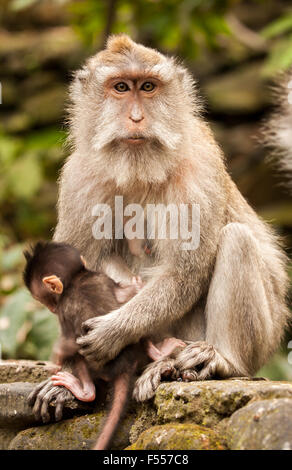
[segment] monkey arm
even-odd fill
[[[81,347],[80,351],[87,359],[96,361],[101,365],[115,357],[125,346],[136,342],[143,337],[151,336],[162,330],[166,326],[182,317],[200,297],[207,283],[208,278],[202,278],[202,272],[198,273],[193,267],[196,263],[196,257],[201,256],[200,262],[207,265],[203,271],[207,277],[211,267],[210,258],[203,258],[201,250],[191,252],[181,251],[177,254],[177,260],[174,252],[172,267],[158,277],[153,279],[134,297],[127,303],[117,310],[105,316],[91,319],[84,323],[85,336],[78,338],[77,342]]]

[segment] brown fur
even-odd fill
[[[275,167],[281,174],[281,179],[284,177],[287,185],[291,192],[292,186],[292,67],[287,73],[281,74],[274,89],[274,96],[275,110],[265,124],[263,130],[264,142],[271,151],[269,157]]]
[[[285,301],[288,284],[286,260],[278,239],[271,227],[260,219],[240,193],[227,172],[222,153],[214,138],[208,125],[200,115],[201,106],[192,77],[176,60],[140,45],[123,36],[110,38],[106,49],[92,57],[77,75],[71,87],[70,129],[73,152],[65,164],[61,175],[58,208],[58,223],[54,236],[55,240],[69,242],[81,250],[94,268],[120,254],[135,273],[143,275],[148,284],[129,302],[108,315],[87,321],[88,334],[79,340],[81,351],[87,358],[94,357],[101,365],[112,359],[127,345],[147,336],[158,341],[168,335],[174,335],[191,342],[178,357],[176,364],[183,376],[194,377],[198,380],[216,376],[224,377],[254,374],[270,357],[279,345],[289,314]],[[104,202],[114,207],[114,195],[124,195],[124,205],[134,202],[145,206],[150,203],[199,204],[201,216],[199,248],[192,251],[181,251],[182,240],[152,240],[152,256],[134,257],[125,241],[93,239],[91,209],[97,203]],[[152,99],[145,99],[137,89],[137,99],[133,101],[133,92],[129,93],[129,100],[106,96],[104,86],[108,79],[134,72],[142,77],[156,75],[163,85]],[[153,377],[159,378],[155,364],[137,384],[134,395],[141,400],[148,398],[154,393],[151,381]],[[122,138],[143,127],[145,142],[137,147],[124,145]],[[134,105],[142,108],[144,119],[135,127],[130,117]]]
[[[50,243],[38,243],[32,252],[25,251],[27,262],[24,274],[24,279],[33,296],[53,310],[58,316],[61,328],[61,337],[58,344],[57,353],[57,363],[63,366],[66,362],[72,369],[75,375],[85,387],[93,387],[92,379],[101,378],[113,383],[113,401],[109,415],[96,445],[99,449],[108,447],[110,443],[126,405],[132,378],[138,368],[147,365],[148,359],[144,343],[129,346],[116,358],[101,369],[97,367],[94,360],[87,361],[79,355],[76,340],[82,333],[82,324],[87,320],[94,317],[104,315],[122,305],[115,294],[116,290],[123,289],[118,284],[103,273],[90,271],[85,267],[79,253],[74,248],[64,244]],[[60,294],[48,293],[44,287],[42,282],[44,274],[57,274],[58,282],[62,282],[64,289]],[[128,299],[136,293],[135,288],[127,289]],[[36,396],[33,391],[29,402],[34,403]],[[89,401],[95,398],[92,396]]]

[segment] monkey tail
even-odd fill
[[[282,76],[275,88],[275,100],[276,108],[269,120],[263,127],[264,141],[265,145],[272,151],[271,153],[272,161],[284,177],[286,181],[286,185],[292,192],[292,67],[289,72]]]
[[[106,419],[105,423],[94,447],[93,446],[93,450],[106,450],[109,446],[113,438],[122,416],[125,411],[132,383],[133,375],[135,371],[131,370],[128,372],[122,373],[115,379],[114,383],[113,396],[113,400],[110,411]]]

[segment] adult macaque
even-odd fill
[[[147,285],[127,303],[107,315],[86,321],[87,334],[79,338],[80,353],[89,360],[93,358],[101,365],[115,358],[123,348],[147,336],[155,343],[169,335],[192,342],[177,356],[176,365],[185,380],[201,380],[212,377],[248,376],[254,374],[269,358],[279,345],[289,314],[285,301],[288,279],[285,269],[286,258],[273,231],[258,217],[239,192],[226,170],[222,153],[206,123],[200,115],[201,108],[192,77],[177,61],[136,43],[125,35],[110,37],[106,49],[89,59],[83,69],[76,73],[71,89],[71,139],[74,150],[63,168],[58,205],[58,222],[54,237],[56,241],[70,243],[81,251],[89,262],[89,267],[95,269],[102,263],[111,264],[116,254],[121,255],[135,274],[147,272]],[[92,232],[93,218],[92,209],[97,203],[105,203],[113,207],[116,194],[124,197],[124,204],[137,203],[144,207],[148,204],[198,204],[200,208],[200,242],[197,249],[182,250],[182,237],[151,240],[151,254],[140,257],[131,255],[127,242],[115,234],[113,239],[94,239]],[[155,366],[135,394],[142,400],[150,397],[160,379]],[[45,393],[41,390],[41,399],[48,401],[55,397],[56,391],[47,389]],[[118,215],[113,212],[113,225]],[[159,372],[163,365],[159,360]]]
[[[26,251],[25,255],[27,262],[24,274],[25,283],[34,297],[49,308],[53,313],[57,314],[61,327],[61,336],[58,347],[58,363],[70,365],[73,373],[63,370],[54,375],[50,379],[55,386],[62,386],[68,389],[79,400],[89,402],[95,400],[95,388],[94,379],[100,378],[114,384],[113,401],[109,415],[94,449],[104,449],[108,447],[125,408],[133,376],[138,369],[146,365],[151,360],[159,359],[177,349],[185,346],[182,341],[171,338],[165,340],[163,347],[159,350],[151,341],[143,340],[136,344],[127,347],[114,359],[100,369],[96,365],[94,360],[86,361],[78,352],[79,347],[76,343],[76,339],[81,333],[81,326],[84,321],[95,316],[103,315],[117,308],[132,297],[142,288],[142,284],[138,278],[133,277],[132,285],[120,286],[102,272],[89,271],[85,266],[84,261],[77,250],[70,245],[57,243],[44,243],[38,242],[31,252]],[[29,400],[34,403],[37,397],[34,391]],[[46,420],[47,408],[45,413],[41,413]]]

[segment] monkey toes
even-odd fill
[[[141,277],[139,276],[134,276],[132,279],[132,285],[134,286],[137,293],[144,287],[144,284]]]
[[[160,384],[163,378],[171,379],[175,380],[178,376],[177,377],[177,372],[174,366],[174,359],[164,359],[152,363],[147,367],[143,373],[137,380],[134,387],[133,396],[134,399],[141,402],[149,399],[153,397],[157,388]]]
[[[44,423],[48,423],[51,419],[49,411],[49,404],[54,401],[56,405],[55,410],[55,420],[59,422],[62,418],[64,405],[68,402],[75,398],[70,391],[63,387],[55,386],[51,380],[52,379],[47,379],[47,380],[38,384],[28,397],[28,402],[33,408],[33,412],[37,421],[41,419]]]
[[[179,376],[185,381],[205,380],[215,374],[217,359],[217,353],[213,346],[205,342],[202,341],[193,343],[189,342],[185,348],[179,353],[175,361],[175,367],[179,372]]]

